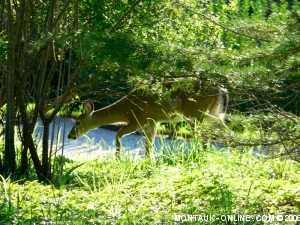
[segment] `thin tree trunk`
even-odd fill
[[[40,181],[44,180],[44,177],[42,171],[42,166],[39,159],[36,148],[34,144],[34,142],[31,135],[29,137],[29,148],[31,157],[36,171],[37,177],[38,175],[38,180]]]
[[[16,88],[18,105],[20,109],[21,119],[22,119],[23,131],[23,139],[22,141],[23,145],[23,149],[21,155],[21,162],[18,174],[21,175],[25,174],[28,169],[28,154],[27,156],[29,145],[29,136],[31,136],[31,132],[32,133],[29,128],[29,123],[27,114],[26,110],[26,106],[24,97],[24,93],[22,89],[22,87],[23,83],[18,83]]]
[[[8,65],[7,66],[8,71],[6,79],[7,97],[7,104],[6,123],[5,146],[5,154],[4,158],[5,170],[10,173],[16,173],[16,160],[15,155],[14,138],[15,132],[14,134],[15,116],[15,107],[14,84],[15,80],[14,55],[14,37],[13,22],[13,18],[10,0],[7,0],[8,28],[8,36],[9,44],[7,58]]]
[[[49,122],[47,121],[48,122],[43,122],[44,127],[43,132],[43,137],[42,154],[42,170],[44,178],[43,180],[45,181],[50,180],[50,167],[51,163],[49,160],[49,139],[48,141],[49,135]]]

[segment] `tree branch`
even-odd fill
[[[87,59],[87,58],[84,59],[82,59],[77,67],[77,68],[74,73],[73,77],[71,79],[68,83],[66,87],[65,93],[61,96],[60,101],[55,108],[52,113],[49,119],[51,122],[62,107],[63,105],[66,101],[73,88],[75,82],[80,74],[81,71]]]
[[[109,34],[112,34],[117,28],[121,23],[129,14],[140,2],[142,0],[137,0],[129,9],[117,22],[109,32]]]
[[[71,1],[72,0],[67,0],[69,1],[66,1],[62,9],[56,19],[54,23],[54,25],[56,28],[59,24],[61,20],[62,16],[65,12]]]

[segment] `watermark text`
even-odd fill
[[[283,221],[292,222],[296,222],[300,221],[300,215],[241,215],[237,214],[231,215],[197,215],[183,214],[179,215],[179,214],[173,216],[173,220],[177,222],[211,222],[215,221],[230,222],[279,222]]]

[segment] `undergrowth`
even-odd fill
[[[121,160],[110,158],[90,160],[81,165],[82,161],[65,160],[65,171],[69,171],[64,184],[57,182],[51,185],[44,185],[34,181],[25,181],[11,182],[9,178],[0,182],[0,221],[4,224],[196,224],[277,224],[277,221],[261,221],[255,220],[256,216],[277,215],[298,215],[300,210],[299,175],[299,164],[288,160],[268,159],[264,156],[257,156],[235,150],[229,151],[224,151],[192,146],[188,153],[184,152],[178,148],[174,151],[165,150],[149,159],[139,159],[135,157],[125,157]],[[251,215],[252,221],[230,221],[224,217],[231,215]],[[205,216],[210,216],[211,220],[201,221]]]

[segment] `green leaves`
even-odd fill
[[[73,167],[66,172],[63,176],[61,180],[60,188],[60,192],[61,194],[64,189],[68,179],[69,179],[70,176],[73,171],[78,168],[82,166],[83,165],[85,164],[83,163],[82,163],[78,165]]]

